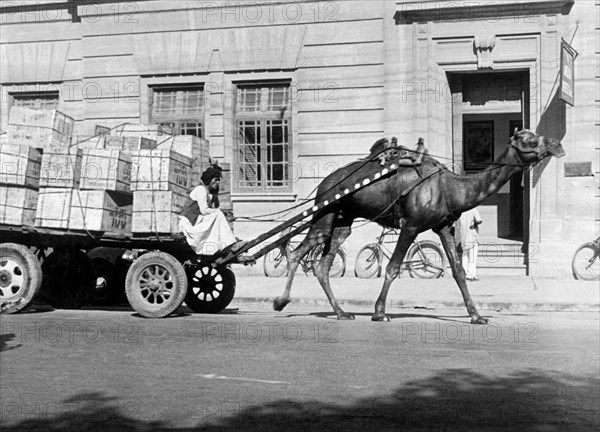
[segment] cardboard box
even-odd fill
[[[68,229],[69,225],[71,205],[71,201],[74,189],[60,188],[40,188],[35,216],[35,226],[45,228]]]
[[[75,123],[73,118],[57,110],[39,110],[23,107],[11,107],[8,125],[7,136],[8,143],[13,144],[26,145],[47,150],[68,150],[71,144],[71,140]]]
[[[122,236],[131,234],[132,199],[131,194],[125,194],[111,191],[67,189],[63,188],[44,188],[40,190],[35,220],[35,226],[44,228],[67,229],[78,231],[102,232]]]
[[[148,139],[143,137],[123,136],[110,136],[104,135],[104,144],[105,148],[110,149],[117,149],[132,152],[140,150],[150,150],[156,148],[157,144],[155,140]]]
[[[127,236],[131,234],[132,222],[132,198],[131,194],[125,194],[113,191],[91,190],[76,190],[72,193],[69,227],[70,230],[98,231],[120,236]]]
[[[49,151],[43,153],[42,157],[40,177],[40,187],[63,187],[68,188],[79,187],[80,181],[82,155],[83,153],[81,149],[74,149],[72,153],[56,152]]]
[[[132,159],[131,155],[120,150],[100,149],[87,149],[83,151],[81,166],[81,172],[80,189],[108,190],[115,191],[130,191],[132,166]]]
[[[0,224],[23,226],[28,226],[33,227],[35,224],[35,217],[38,198],[38,191],[24,186],[8,186],[0,185]]]
[[[132,232],[137,234],[150,233],[174,233],[179,232],[179,216],[188,198],[186,194],[181,194],[171,191],[137,191],[133,193],[133,209]]]
[[[0,184],[9,185],[25,186],[37,189],[39,186],[42,153],[39,150],[32,147],[22,145],[0,144]]]
[[[191,188],[191,170],[192,160],[176,152],[165,149],[157,150],[142,150],[132,153],[132,161],[133,165],[131,189],[134,191],[144,190],[167,191],[174,191],[181,194],[187,194]]]

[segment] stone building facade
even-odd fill
[[[599,79],[599,2],[579,0],[515,0],[500,2],[407,0],[362,2],[344,1],[210,1],[72,1],[2,2],[0,36],[0,129],[5,130],[12,105],[55,106],[76,118],[78,136],[92,135],[96,125],[112,127],[127,122],[169,124],[182,133],[198,134],[209,140],[212,157],[232,165],[234,214],[250,218],[287,210],[309,196],[320,180],[337,168],[367,154],[371,144],[383,136],[397,136],[401,144],[412,145],[423,136],[430,152],[455,170],[476,171],[504,150],[514,127],[525,127],[562,141],[567,157],[545,162],[512,181],[482,206],[484,243],[508,245],[516,249],[514,266],[518,272],[547,276],[569,275],[569,260],[577,244],[599,236]],[[574,61],[573,106],[560,98],[562,40],[579,53]],[[379,229],[359,223],[347,244],[350,259]],[[235,234],[250,239],[274,226],[274,222],[238,221]],[[523,265],[522,246],[530,259]]]

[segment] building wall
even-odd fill
[[[452,95],[449,89],[448,72],[476,70],[478,58],[473,48],[474,38],[493,34],[496,38],[493,70],[529,69],[532,82],[530,120],[532,129],[561,139],[568,156],[550,161],[534,171],[531,198],[531,241],[541,245],[539,255],[547,263],[557,262],[551,251],[560,243],[567,260],[578,243],[598,235],[599,214],[598,177],[600,166],[598,108],[599,68],[599,4],[577,0],[568,14],[544,13],[495,17],[428,15],[428,19],[404,22],[400,15],[406,11],[449,6],[457,2],[422,1],[320,2],[287,1],[275,2],[240,1],[233,3],[178,1],[124,2],[88,4],[77,7],[78,23],[66,9],[44,10],[42,6],[2,13],[2,32],[0,37],[2,100],[0,104],[0,130],[7,126],[9,92],[59,88],[61,96],[61,109],[77,119],[77,134],[90,135],[96,124],[113,126],[126,122],[149,122],[149,85],[173,83],[204,83],[207,98],[204,124],[213,157],[231,163],[234,133],[233,96],[236,82],[245,80],[290,79],[294,94],[292,108],[294,184],[292,193],[258,195],[233,193],[235,214],[250,217],[287,209],[307,197],[325,175],[367,153],[372,142],[383,136],[397,136],[400,143],[411,145],[422,135],[431,151],[450,164],[461,158],[453,121]],[[573,108],[555,100],[561,36],[570,42],[579,53],[576,63],[576,103]],[[564,178],[564,162],[592,160],[596,178]],[[346,242],[352,258],[360,246],[370,240],[379,229],[356,223],[355,234]],[[252,239],[275,223],[237,222],[235,229],[239,236]],[[552,264],[541,273],[552,275]],[[566,273],[569,266],[562,262],[559,267]],[[533,1],[542,7],[553,2]]]

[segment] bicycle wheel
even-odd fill
[[[589,242],[584,244],[578,248],[574,255],[572,262],[572,272],[575,279],[589,281],[600,280],[600,263],[599,250],[593,242]]]
[[[366,279],[381,276],[381,252],[376,244],[370,244],[363,247],[358,253],[355,260],[354,271],[356,277]]]
[[[343,277],[345,273],[346,267],[346,255],[344,250],[340,247],[337,251],[329,272],[329,276],[334,278],[339,277]],[[313,273],[314,275],[314,268],[318,263],[322,255],[324,247],[323,245],[319,245],[315,247],[314,252],[308,255],[306,259],[312,261],[312,265]]]
[[[407,255],[407,264],[410,276],[414,278],[430,279],[443,277],[445,268],[445,254],[435,242],[425,240],[416,243],[411,247]]]
[[[264,272],[267,277],[275,277],[275,278],[287,276],[288,271],[288,267],[287,252],[284,247],[280,246],[267,253],[264,257],[263,266]]]

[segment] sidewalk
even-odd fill
[[[570,279],[542,279],[523,276],[499,276],[485,275],[475,282],[468,282],[468,287],[472,297],[478,308],[482,310],[540,311],[600,311],[600,282],[587,282]],[[449,276],[432,280],[414,279],[404,275],[399,279],[394,281],[388,294],[387,307],[412,308],[416,307],[439,308],[465,308],[462,297],[455,281]],[[265,276],[243,276],[237,276],[236,294],[231,306],[235,307],[250,303],[259,304],[270,307],[274,298],[282,294],[286,278],[269,278]],[[366,306],[373,307],[383,285],[383,278],[365,280],[349,276],[341,278],[331,278],[332,289],[341,306]],[[291,292],[292,301],[288,307],[299,304],[331,307],[315,276],[306,277],[303,273],[297,273]]]

